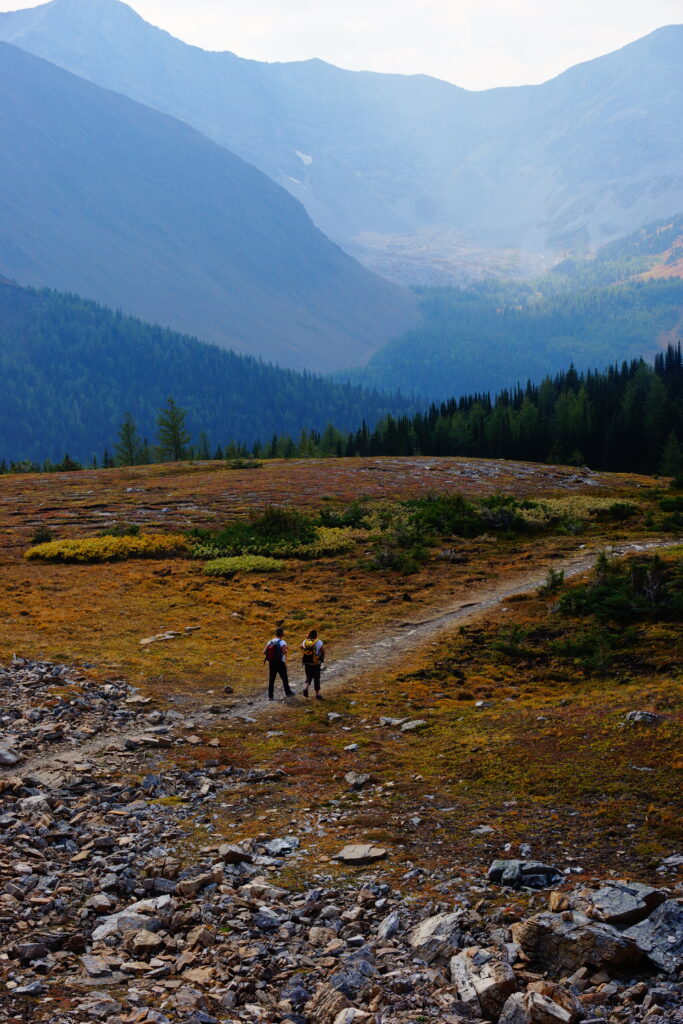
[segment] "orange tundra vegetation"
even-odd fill
[[[268,462],[257,472],[201,463],[0,478],[0,531],[3,587],[0,593],[0,664],[16,654],[89,665],[94,676],[121,675],[160,705],[211,707],[229,684],[237,702],[265,689],[262,648],[277,622],[283,622],[294,648],[313,625],[325,639],[331,664],[355,652],[353,667],[323,688],[323,705],[278,707],[247,722],[224,715],[202,731],[200,746],[166,750],[159,756],[202,765],[207,758],[287,772],[287,784],[266,784],[246,806],[228,808],[212,827],[231,839],[254,834],[254,827],[283,834],[291,821],[312,826],[318,858],[329,857],[340,836],[383,842],[393,851],[385,871],[400,874],[407,863],[481,866],[506,844],[530,843],[536,858],[559,856],[593,872],[629,863],[645,875],[681,841],[681,675],[680,622],[642,621],[616,643],[614,625],[602,624],[604,635],[557,606],[562,591],[574,586],[549,570],[619,543],[651,544],[676,539],[676,520],[661,513],[663,490],[655,479],[498,461],[414,458]],[[134,527],[143,535],[182,534],[197,528],[215,528],[271,506],[299,508],[312,516],[342,511],[360,498],[369,517],[350,550],[310,560],[285,559],[281,572],[238,574],[225,579],[204,575],[202,560],[176,556],[93,564],[43,562],[24,558],[37,529],[49,529],[57,539],[85,539]],[[406,502],[457,493],[469,499],[501,494],[530,504],[520,512],[529,529],[492,529],[472,537],[438,535],[407,540],[417,560],[407,574],[385,566],[377,552],[392,543],[397,551],[411,530]],[[427,639],[410,640],[411,626],[486,594],[491,608]],[[656,728],[626,724],[625,715],[636,707],[660,714]],[[351,792],[343,777],[351,769],[371,774],[373,783],[361,792]],[[422,721],[413,733],[380,718]],[[181,635],[144,646],[139,642],[169,630]],[[378,524],[391,521],[391,541],[377,539]],[[584,649],[568,641],[587,633]],[[295,658],[292,679],[300,690]]]

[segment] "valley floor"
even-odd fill
[[[548,908],[549,889],[561,890],[578,915],[601,885],[619,877],[651,884],[673,904],[683,893],[681,623],[665,618],[620,625],[567,612],[561,596],[590,576],[601,551],[650,557],[658,547],[664,564],[678,566],[682,549],[660,509],[665,492],[655,480],[509,463],[417,458],[269,463],[257,471],[231,471],[202,464],[0,479],[3,592],[0,596],[1,748],[14,750],[0,779],[5,846],[0,917],[8,927],[0,971],[7,986],[0,1000],[4,1020],[166,1020],[363,1021],[466,1020],[474,1010],[449,972],[448,961],[464,944],[493,947],[510,938],[509,926]],[[410,576],[372,569],[363,538],[353,552],[309,562],[290,562],[278,577],[207,578],[195,561],[174,559],[80,565],[27,562],[22,556],[39,526],[66,537],[95,535],[114,524],[168,532],[212,524],[278,502],[318,511],[362,498],[387,506],[435,492],[508,493],[523,499],[572,503],[581,531],[448,539]],[[533,983],[547,973],[578,1001],[563,1021],[586,1013],[616,1021],[636,1020],[657,1005],[670,1021],[683,1000],[672,973],[655,976],[656,966],[589,961],[607,980],[573,979],[568,963],[539,963],[522,941],[512,961],[528,1014]],[[276,621],[284,620],[293,648],[314,624],[330,646],[321,703],[302,698],[268,706],[260,652]],[[542,892],[502,890],[487,878],[488,867],[495,859],[539,860],[560,873]],[[420,917],[455,911],[467,914],[433,956],[411,940]],[[96,940],[93,929],[144,896],[163,901],[138,911],[151,925]],[[360,867],[336,858],[346,844],[372,845],[382,858]],[[359,968],[354,950],[370,950],[362,980],[336,987],[331,977]],[[660,994],[650,999],[629,990],[642,978]],[[617,505],[621,519],[594,514]],[[305,989],[299,1003],[284,990]],[[397,926],[380,926],[394,912]]]

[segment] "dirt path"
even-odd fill
[[[545,582],[548,570],[546,566],[542,572],[532,570],[491,584],[473,588],[470,601],[457,603],[418,621],[407,620],[397,626],[385,628],[381,634],[366,637],[363,643],[355,644],[351,653],[329,665],[324,674],[324,692],[337,691],[350,682],[359,680],[368,670],[384,666],[389,670],[398,667],[408,652],[412,652],[450,630],[456,623],[461,624],[505,603],[512,595],[534,591]],[[113,759],[135,757],[135,752],[123,754],[123,745],[126,739],[144,734],[144,725],[136,724],[125,730],[108,733],[104,732],[74,748],[43,752],[25,761],[21,767],[21,775],[34,775],[47,785],[56,785],[78,765],[91,762],[93,758],[105,756]],[[564,572],[565,578],[570,578],[591,570],[603,549],[616,556],[677,546],[681,540],[631,542],[608,548],[582,550],[571,557],[555,563],[553,569]],[[208,713],[204,708],[189,711],[183,725],[199,730],[229,719],[254,720],[269,708],[270,704],[263,690],[237,701],[220,715]],[[304,706],[303,698],[295,697],[287,702],[292,706]]]

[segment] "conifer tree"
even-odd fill
[[[134,420],[130,412],[126,412],[118,433],[118,440],[115,446],[115,461],[118,466],[133,466],[141,463],[142,443]]]
[[[669,434],[663,451],[660,468],[661,473],[666,476],[678,477],[683,471],[683,452],[675,432],[672,430]]]
[[[187,411],[179,407],[173,398],[169,397],[164,408],[160,412],[157,419],[158,429],[158,450],[162,461],[181,461],[186,455],[190,440],[190,436],[185,427]]]

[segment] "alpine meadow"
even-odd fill
[[[0,1],[0,1024],[683,1024],[683,25],[669,23],[680,3],[471,3],[369,4],[130,0]]]

